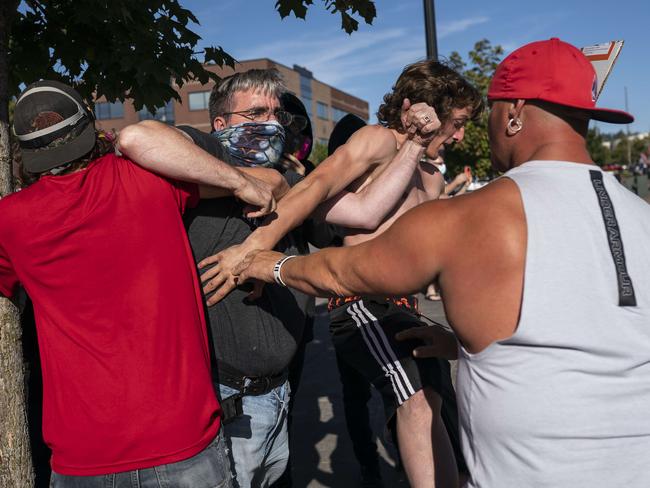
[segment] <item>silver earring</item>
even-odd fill
[[[523,125],[522,121],[518,118],[510,118],[507,124],[507,131],[509,135],[514,135],[516,134],[522,129]]]

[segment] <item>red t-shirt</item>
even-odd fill
[[[46,176],[28,188],[0,200],[0,294],[11,297],[20,282],[33,300],[42,365],[44,389],[43,418],[43,437],[53,452],[51,466],[57,473],[72,475],[95,475],[150,467],[187,459],[202,450],[218,433],[221,412],[212,387],[209,352],[202,301],[195,265],[182,220],[182,211],[199,197],[197,186],[173,183],[113,154],[94,161],[84,170],[64,176]]]

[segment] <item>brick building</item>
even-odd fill
[[[367,102],[315,79],[310,71],[297,65],[291,68],[266,58],[238,62],[234,70],[229,67],[222,68],[212,65],[206,65],[207,69],[216,73],[221,77],[255,68],[260,69],[276,68],[282,75],[288,89],[302,99],[310,116],[313,128],[315,142],[326,144],[335,123],[347,113],[352,113],[367,121],[369,117],[369,107]],[[174,125],[189,125],[209,133],[210,129],[208,110],[209,94],[215,82],[211,81],[204,85],[195,80],[184,84],[180,89],[176,86],[181,98],[181,103],[174,100],[167,103],[165,107],[157,110],[155,116],[145,109],[138,112],[130,101],[110,103],[101,98],[96,101],[95,110],[98,126],[105,129],[119,130],[127,125],[146,119],[153,118]]]

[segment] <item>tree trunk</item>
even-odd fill
[[[25,376],[21,340],[21,330],[18,311],[10,301],[0,297],[0,487],[32,487],[34,480],[27,426],[25,397]],[[18,5],[16,1],[0,1],[0,198],[10,193],[13,189],[11,146],[9,135],[8,92],[8,47],[10,26]]]

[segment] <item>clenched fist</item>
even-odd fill
[[[408,98],[405,98],[402,105],[401,116],[402,125],[404,132],[408,134],[410,139],[419,144],[425,147],[429,144],[436,132],[440,128],[441,124],[435,111],[435,109],[423,102],[412,104]]]

